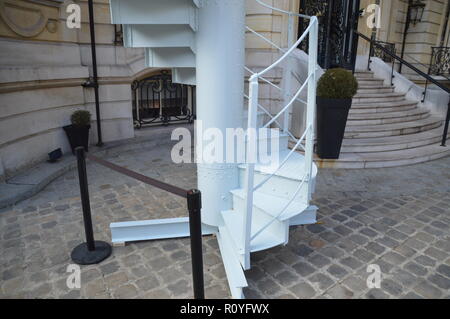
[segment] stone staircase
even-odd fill
[[[443,129],[443,119],[430,113],[427,109],[418,106],[418,101],[407,100],[404,93],[396,93],[394,87],[384,85],[383,79],[375,78],[372,72],[366,71],[355,71],[359,85],[359,89],[353,100],[352,106],[349,114],[340,156],[338,160],[315,159],[317,165],[321,168],[370,168],[389,167],[407,165],[433,160],[450,155],[450,147],[440,147]]]

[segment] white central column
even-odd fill
[[[225,138],[226,128],[233,128],[242,127],[243,121],[244,68],[245,56],[245,0],[203,0],[199,9],[199,25],[196,37],[197,119],[202,121],[202,132],[210,128],[219,128]],[[197,169],[198,173],[198,187],[202,193],[202,222],[216,227],[221,224],[220,211],[232,208],[232,203],[230,190],[239,187],[237,164],[199,164]],[[201,150],[208,143],[197,139],[197,150]],[[223,154],[226,159],[226,149]]]

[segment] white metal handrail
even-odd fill
[[[274,47],[279,50],[283,52],[287,51],[286,50],[282,48],[277,45],[272,41],[265,37],[264,36],[253,29],[247,26],[246,25],[246,29],[260,38]]]
[[[255,138],[257,112],[260,105],[258,101],[259,81],[263,75],[278,65],[290,55],[309,34],[308,76],[305,81],[291,99],[289,95],[290,85],[288,89],[289,102],[274,116],[270,115],[271,120],[263,127],[267,128],[274,123],[280,125],[277,120],[284,112],[285,118],[290,107],[304,89],[308,86],[307,102],[306,100],[307,109],[306,128],[301,138],[295,142],[296,144],[275,171],[256,186],[254,186],[254,174],[255,166],[254,162],[248,162],[245,174],[246,208],[243,223],[244,241],[243,245],[245,258],[248,258],[250,251],[250,245],[252,240],[270,226],[276,219],[280,217],[293,202],[305,184],[307,187],[306,204],[308,205],[311,198],[312,188],[312,180],[314,127],[316,96],[317,47],[318,43],[318,21],[317,17],[308,17],[310,20],[309,25],[305,31],[296,42],[289,46],[282,56],[269,66],[262,71],[253,73],[249,78],[248,113],[247,156],[256,153]],[[300,146],[304,149],[305,162],[304,166],[305,172],[300,184],[293,196],[278,214],[269,222],[262,227],[252,236],[251,225],[253,206],[253,193],[277,173]],[[255,0],[259,3],[274,10],[276,9],[257,0]],[[279,9],[275,11],[292,14]],[[305,140],[305,148],[300,144]],[[285,124],[284,130],[287,131]],[[252,72],[249,68],[247,71]]]
[[[307,15],[305,15],[298,13],[288,11],[273,7],[265,3],[260,0],[255,0],[256,2],[265,7],[278,12],[293,16],[302,17],[300,18],[310,19],[311,17]]]
[[[312,17],[310,21],[310,23],[308,27],[304,32],[300,38],[286,51],[285,52],[280,58],[271,65],[262,71],[254,74],[251,78],[253,77],[255,78],[260,76],[266,73],[272,69],[284,60],[289,54],[293,52],[309,33],[311,29],[313,26],[318,24],[318,21],[316,17]]]
[[[306,171],[305,173],[300,184],[297,188],[292,197],[289,201],[281,210],[277,215],[273,216],[273,218],[263,226],[253,235],[252,235],[250,240],[252,240],[258,236],[260,234],[276,220],[281,217],[281,216],[293,202],[298,194],[305,184],[305,182],[307,178],[308,173]]]
[[[268,180],[274,176],[286,163],[291,156],[297,149],[300,146],[303,150],[305,149],[301,146],[301,142],[305,139],[307,133],[311,126],[309,126],[305,131],[303,135],[297,142],[295,146],[291,149],[289,153],[285,158],[274,172],[273,172],[262,181],[256,186],[252,190],[255,191],[265,184]]]
[[[258,107],[268,116],[272,119],[274,116],[264,107],[260,104],[258,102]],[[287,131],[286,132],[293,141],[296,142],[298,141],[297,137],[294,136],[291,132]],[[278,125],[280,128],[282,127],[280,123],[277,121],[273,122]],[[244,98],[248,100],[249,98],[249,96],[245,94],[244,93]]]
[[[273,87],[279,90],[279,91],[283,91],[283,89],[272,82],[261,76],[260,75],[259,79],[267,83]],[[252,75],[256,73],[249,68],[245,66],[244,65],[244,69],[250,73]],[[297,96],[296,100],[302,103],[306,104],[307,102],[303,100],[298,97]],[[301,81],[295,73],[292,73],[298,82],[302,82]]]
[[[266,124],[265,124],[264,128],[266,128],[270,126],[273,122],[275,120],[285,112],[293,103],[295,101],[306,86],[308,83],[308,81],[311,76],[311,74],[310,74],[305,81],[298,91],[296,93],[292,99],[290,100],[288,104],[284,106],[278,114],[270,121]]]

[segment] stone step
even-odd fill
[[[369,125],[353,125],[347,126],[345,131],[344,138],[367,138],[389,136],[394,136],[412,134],[421,132],[433,129],[440,126],[442,122],[440,118],[433,116],[428,117],[428,118],[410,122],[405,122],[389,124]]]
[[[319,168],[344,168],[349,169],[372,168],[392,167],[415,164],[429,161],[440,158],[445,157],[450,155],[450,148],[440,146],[440,142],[436,144],[401,150],[387,152],[355,153],[341,153],[339,160],[332,160],[315,158],[315,162]]]
[[[367,71],[355,71],[355,73],[354,74],[357,79],[363,79],[374,78],[374,76],[373,72]]]
[[[390,102],[385,106],[376,104],[352,106],[350,110],[350,114],[363,114],[384,113],[388,113],[393,112],[413,110],[413,109],[417,108],[417,102]]]
[[[372,138],[350,139],[344,139],[342,144],[341,153],[362,153],[394,151],[419,147],[438,143],[442,140],[443,127],[441,126],[431,130],[415,134],[396,136],[392,136]]]
[[[374,113],[355,113],[357,114],[350,113],[347,121],[347,125],[373,125],[395,123],[413,121],[426,118],[430,116],[430,113],[426,110],[422,108],[416,108],[411,110],[406,111],[390,112],[386,113],[382,112]]]
[[[377,93],[369,94],[365,93],[363,94],[357,93],[353,98],[353,103],[358,104],[363,104],[373,102],[389,102],[400,101],[405,99],[405,94],[403,93],[381,93],[375,94]]]
[[[365,102],[367,101],[361,102],[357,102],[353,100],[352,99],[352,104],[351,108],[353,109],[364,108],[390,108],[400,106],[409,105],[413,105],[417,106],[417,101],[408,100],[405,98],[399,101],[393,101]]]
[[[383,79],[373,78],[368,78],[364,79],[358,79],[358,85],[361,86],[370,86],[374,85],[376,86],[380,86],[384,85],[384,81]]]
[[[388,86],[359,86],[358,91],[357,89],[357,94],[369,94],[386,93],[390,93],[394,92],[394,87]]]

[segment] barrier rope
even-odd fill
[[[105,160],[89,154],[85,154],[87,158],[101,165],[109,168],[115,171],[132,178],[140,181],[144,183],[155,187],[173,194],[185,198],[187,198],[188,191],[178,187],[157,180],[141,174],[123,167],[117,165]]]

